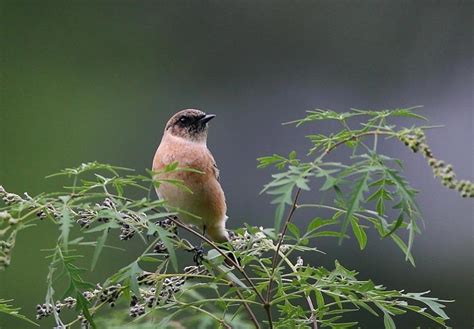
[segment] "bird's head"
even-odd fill
[[[207,114],[200,110],[194,109],[186,109],[178,112],[170,118],[165,128],[165,134],[167,133],[177,137],[196,142],[206,142],[208,126],[208,122],[216,116],[213,114]]]

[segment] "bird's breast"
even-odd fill
[[[221,187],[214,173],[214,161],[205,144],[180,143],[175,141],[171,141],[164,139],[160,145],[155,155],[153,162],[153,171],[156,172],[155,178],[159,184],[156,189],[160,198],[166,200],[169,206],[183,210],[200,218],[197,218],[183,212],[179,214],[180,219],[190,224],[211,226],[216,222],[224,220],[226,211],[225,197]],[[169,172],[164,171],[165,167],[174,162],[178,162],[178,170]],[[186,170],[186,168],[198,171],[197,172]]]

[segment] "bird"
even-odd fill
[[[173,115],[166,124],[162,138],[154,156],[152,167],[154,177],[159,183],[156,189],[159,199],[164,200],[169,207],[177,210],[179,220],[183,223],[197,227],[208,237],[215,242],[222,243],[229,241],[229,235],[226,229],[227,207],[224,192],[219,181],[219,171],[213,156],[207,146],[208,124],[216,115],[209,114],[197,109],[184,109]],[[187,168],[192,170],[172,170],[167,172],[164,168],[178,162],[178,168]],[[185,189],[170,181],[179,181],[187,187]]]

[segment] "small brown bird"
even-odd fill
[[[169,183],[162,183],[156,190],[159,198],[166,200],[171,207],[183,210],[178,216],[182,222],[199,227],[208,237],[217,242],[225,242],[229,240],[225,225],[227,219],[226,212],[226,205],[224,193],[219,182],[219,172],[214,159],[206,144],[208,129],[208,122],[216,116],[196,109],[185,109],[173,115],[166,125],[162,139],[153,159],[153,172],[160,172],[169,164],[177,162],[180,168],[191,168],[200,172],[182,171],[165,172],[155,175],[156,179],[170,179],[179,180],[188,187],[190,191]],[[190,215],[185,212],[198,216],[199,218]]]

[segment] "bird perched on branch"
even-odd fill
[[[208,131],[208,122],[214,118],[215,114],[208,114],[196,109],[186,109],[177,113],[170,118],[166,125],[162,139],[153,159],[153,171],[158,173],[154,178],[164,180],[180,180],[187,188],[183,188],[171,183],[161,183],[156,189],[159,198],[165,200],[169,206],[182,210],[178,216],[182,222],[199,227],[208,237],[217,242],[225,242],[230,240],[225,225],[227,219],[226,212],[227,208],[224,193],[219,182],[219,172],[214,159],[206,144]],[[179,168],[189,168],[194,170],[181,170],[166,172],[162,170],[174,162],[178,163]]]

